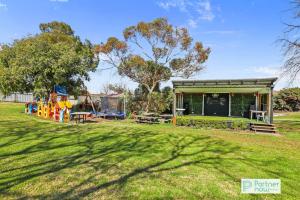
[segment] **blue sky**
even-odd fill
[[[38,24],[44,22],[49,22],[54,20],[63,21],[71,25],[77,35],[83,39],[87,38],[94,43],[101,43],[111,36],[121,37],[123,29],[140,21],[149,21],[158,17],[167,17],[173,25],[187,27],[195,40],[198,40],[213,50],[207,62],[205,70],[197,75],[192,79],[228,79],[278,76],[283,60],[279,44],[275,41],[280,38],[285,28],[283,22],[289,21],[291,13],[286,10],[292,7],[288,0],[170,0],[150,0],[146,1],[136,0],[119,1],[115,0],[104,1],[88,0],[0,0],[0,43],[7,43],[30,34],[38,33]],[[91,75],[91,80],[87,85],[91,92],[99,92],[105,83],[124,83],[132,89],[137,85],[127,79],[119,77],[115,71],[98,71]],[[276,89],[287,87],[286,80],[284,78],[276,84]],[[163,85],[170,85],[169,81]]]

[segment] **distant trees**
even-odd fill
[[[277,92],[274,96],[274,108],[275,110],[288,111],[300,111],[300,88],[288,88],[280,90],[278,93]]]
[[[89,72],[95,71],[99,61],[98,56],[94,50],[94,46],[87,40],[84,42],[77,36],[69,25],[62,22],[53,22],[40,24],[40,33],[35,35],[26,37],[19,40],[15,40],[12,44],[3,44],[0,53],[0,91],[5,94],[13,92],[33,92],[36,94],[46,95],[53,90],[54,85],[62,85],[68,88],[69,93],[76,94],[83,88],[85,80],[89,80]]]
[[[287,29],[286,30],[283,37],[280,41],[282,45],[285,61],[283,68],[283,74],[284,76],[288,76],[290,79],[291,84],[300,73],[300,36],[299,38],[300,25],[299,21],[300,17],[300,0],[295,0],[291,2],[293,9],[291,9],[295,12],[294,15],[294,22],[292,23],[285,23]]]
[[[140,22],[136,25],[127,27],[123,32],[124,39],[120,40],[114,37],[110,37],[106,42],[98,46],[97,50],[103,57],[102,61],[106,62],[117,69],[120,75],[129,77],[133,81],[138,83],[146,89],[147,95],[146,111],[151,110],[150,105],[153,100],[155,89],[160,82],[169,80],[173,76],[178,76],[187,78],[203,69],[203,64],[208,58],[210,52],[210,48],[204,48],[201,42],[193,42],[192,38],[189,34],[186,28],[173,27],[165,18],[159,18],[149,22]]]
[[[103,93],[107,95],[110,94],[119,94],[126,93],[128,89],[127,88],[125,84],[119,83],[111,84],[113,83],[107,83],[102,86],[101,93]]]

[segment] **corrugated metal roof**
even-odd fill
[[[176,87],[175,89],[175,93],[254,93],[267,94],[270,92],[270,88],[264,87]]]
[[[274,78],[261,78],[241,79],[229,79],[209,80],[176,80],[172,81],[174,89],[175,88],[183,86],[196,86],[194,87],[201,86],[207,87],[214,86],[226,86],[230,87],[235,85],[244,86],[256,87],[258,86],[271,87],[277,79],[277,77],[272,77]]]

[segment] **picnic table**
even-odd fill
[[[171,122],[171,121],[173,117],[173,115],[169,114],[161,114],[163,115],[159,115],[159,116],[163,122],[167,123]]]
[[[156,113],[144,113],[141,115],[136,115],[135,117],[135,121],[138,123],[142,123],[155,124],[159,124],[161,122],[171,122],[173,115],[169,114],[165,114],[159,115]]]
[[[143,115],[138,115],[135,117],[135,121],[138,123],[142,123],[155,124],[159,124],[159,117]]]
[[[157,116],[157,114],[152,112],[149,113],[146,112],[142,113],[141,117],[142,116],[155,117]]]
[[[72,117],[73,115],[76,123],[80,123],[81,119],[83,124],[84,123],[85,123],[87,116],[91,114],[90,112],[75,112],[71,113]]]
[[[263,120],[264,121],[265,121],[265,117],[266,111],[251,110],[250,111],[250,116],[252,121],[253,115],[254,113],[258,116],[257,114],[261,115]],[[258,121],[258,118],[257,119]]]
[[[186,110],[183,108],[177,108],[176,111],[178,115],[178,116],[182,116],[184,111]]]

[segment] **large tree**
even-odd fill
[[[300,39],[299,35],[300,27],[299,21],[300,17],[300,0],[295,0],[291,2],[293,14],[294,16],[292,21],[288,23],[285,23],[286,27],[283,38],[281,39],[280,40],[282,44],[285,60],[285,62],[283,66],[283,74],[284,76],[288,76],[290,79],[290,83],[292,83],[300,73]]]
[[[274,109],[278,110],[287,111],[300,111],[300,88],[285,88],[275,93],[274,98]]]
[[[26,37],[19,40],[15,40],[12,44],[4,44],[0,53],[0,91],[5,94],[13,92],[33,92],[38,95],[46,95],[50,93],[55,85],[59,85],[66,86],[70,94],[78,94],[79,90],[83,88],[85,80],[89,80],[89,72],[95,71],[99,61],[98,56],[94,51],[94,46],[87,40],[82,42],[80,38],[74,34],[74,32],[70,26],[62,22],[57,22],[53,22],[40,24],[40,33],[35,35]]]
[[[149,22],[140,22],[136,25],[127,27],[123,32],[123,37],[122,41],[114,37],[108,38],[107,42],[100,44],[97,49],[101,56],[103,61],[110,64],[114,67],[117,68],[120,75],[129,77],[133,81],[143,85],[148,90],[148,102],[146,107],[146,111],[149,111],[149,105],[153,91],[160,82],[169,80],[173,76],[187,78],[203,69],[203,64],[208,58],[210,52],[210,48],[204,48],[201,42],[194,42],[187,29],[173,26],[164,18],[159,18]]]

